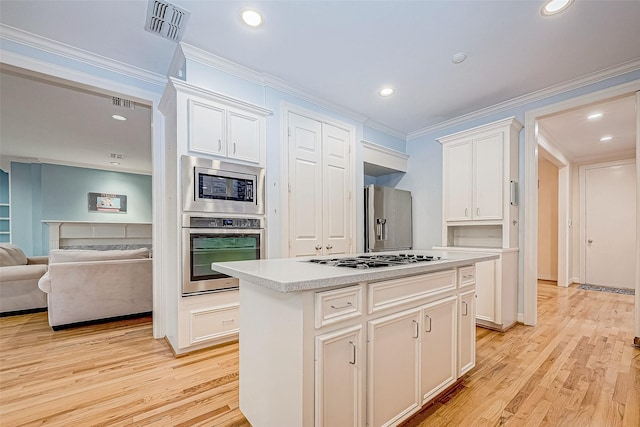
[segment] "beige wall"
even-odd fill
[[[557,280],[558,268],[558,168],[549,161],[540,156],[538,164],[538,175],[539,179],[538,198],[538,279],[547,280]]]

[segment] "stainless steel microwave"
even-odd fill
[[[182,156],[183,212],[230,213],[264,215],[264,190],[265,172],[263,168],[188,156]]]

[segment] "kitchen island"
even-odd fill
[[[375,268],[343,268],[302,259],[275,259],[211,264],[213,269],[240,279],[240,409],[252,426],[363,426],[398,425],[456,382],[461,376],[475,365],[475,263],[498,258],[495,254],[423,251],[402,251],[407,256],[419,257],[433,256],[434,260]]]

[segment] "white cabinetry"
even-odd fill
[[[506,119],[443,137],[437,140],[443,144],[443,210],[442,247],[435,248],[447,251],[486,252],[499,253],[500,259],[477,264],[477,306],[476,319],[478,325],[504,331],[515,323],[517,318],[518,242],[519,225],[518,208],[518,135],[522,126],[514,117]]]
[[[353,189],[351,159],[352,131],[297,114],[289,112],[288,117],[289,146],[288,171],[288,223],[289,229],[288,254],[293,257],[338,254],[346,254],[352,252],[352,224],[354,212],[352,195]]]
[[[475,290],[472,288],[463,292],[459,296],[459,330],[458,337],[459,341],[458,346],[458,376],[461,376],[467,372],[475,366],[475,348],[476,344],[475,323]]]
[[[457,378],[458,369],[456,361],[457,339],[457,311],[458,300],[454,295],[427,305],[422,309],[421,324],[421,359],[420,376],[421,404],[427,403],[436,395],[450,385],[454,383]]]
[[[264,149],[263,136],[266,125],[265,117],[225,105],[200,96],[190,95],[188,101],[188,112],[189,148],[191,152],[224,157],[234,160],[240,160],[259,164],[261,160],[261,153]]]
[[[363,425],[362,414],[363,400],[362,396],[363,378],[362,362],[359,358],[362,346],[362,325],[357,325],[316,337],[316,365],[315,386],[316,412],[315,426],[351,426],[355,427]]]
[[[368,371],[368,417],[369,425],[376,426],[388,426],[393,424],[421,406],[420,391],[420,343],[419,338],[421,309],[413,309],[370,321],[368,338],[369,344]]]

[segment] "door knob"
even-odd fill
[[[334,247],[330,244],[328,244],[326,247],[327,250],[330,250]]]
[[[315,248],[316,250],[320,250],[322,249],[322,245],[316,245]]]
[[[588,241],[589,244],[593,243],[593,241],[594,240],[590,239]]]

